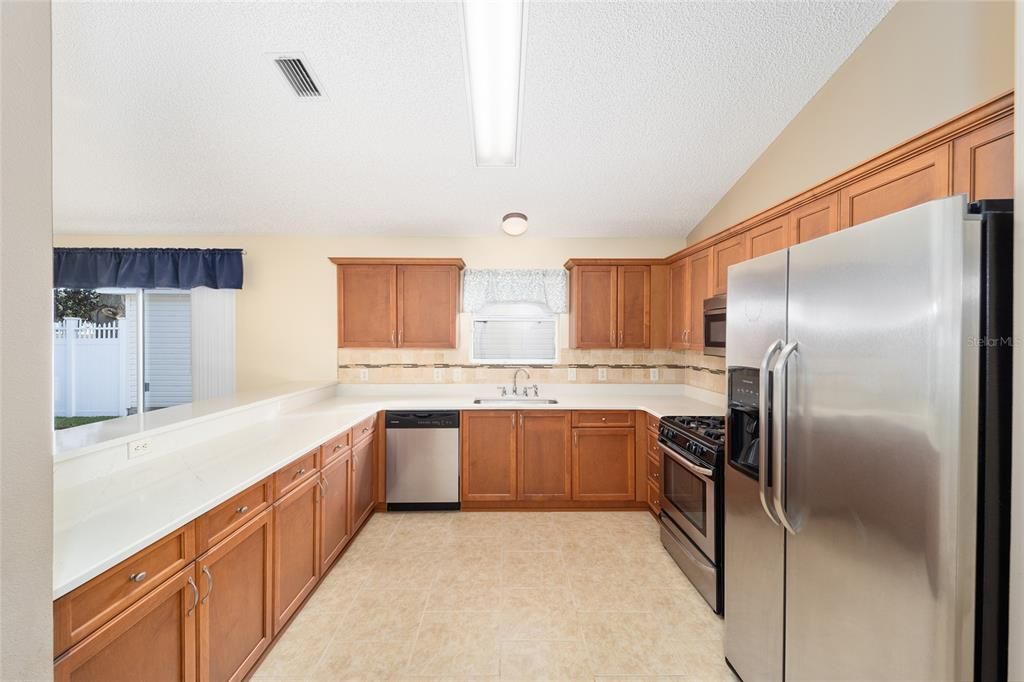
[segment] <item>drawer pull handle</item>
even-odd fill
[[[148,574],[144,571],[134,573],[129,576],[130,581],[138,583],[143,582],[146,578]]]
[[[244,514],[249,511],[249,507],[246,505],[244,505],[236,509],[236,513],[240,514]]]
[[[601,417],[601,421],[604,422],[608,421],[607,420],[607,418],[605,417]]]
[[[334,453],[335,452],[342,449],[343,446],[340,444],[336,444],[333,449]]]
[[[296,472],[294,476],[298,476],[302,475],[306,472],[306,468],[301,468],[296,471]]]
[[[212,592],[214,584],[212,575],[208,568],[205,565],[202,569],[203,574],[207,577],[209,587],[208,588],[206,595],[202,597],[201,602],[205,604],[209,597]]]
[[[187,580],[188,585],[189,585],[193,592],[193,601],[191,605],[187,611],[187,615],[190,616],[198,604],[199,602],[199,592],[195,582],[191,576]]]
[[[364,427],[361,432],[364,433],[366,433],[367,432],[369,427]]]

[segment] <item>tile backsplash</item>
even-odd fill
[[[634,383],[685,384],[721,393],[725,392],[725,358],[708,356],[696,351],[648,350],[591,350],[561,349],[557,363],[546,365],[529,365],[530,384],[577,383]],[[524,366],[520,364],[490,364],[470,363],[464,350],[348,349],[338,349],[338,380],[343,383],[421,383],[510,384],[514,368]],[[652,378],[652,370],[656,370],[656,378]],[[604,369],[605,378],[598,378]],[[575,379],[569,378],[575,370]]]

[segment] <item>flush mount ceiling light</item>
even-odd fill
[[[510,236],[519,236],[525,233],[528,227],[528,220],[526,215],[522,213],[514,212],[503,215],[501,226],[503,231]]]
[[[462,19],[464,43],[464,57],[473,128],[476,163],[479,167],[516,167],[520,117],[526,12],[526,0],[462,0]]]

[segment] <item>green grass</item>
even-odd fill
[[[94,416],[92,417],[54,417],[54,429],[59,430],[112,419],[117,418],[113,416]]]

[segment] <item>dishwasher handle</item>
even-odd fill
[[[440,411],[434,412],[412,411],[385,411],[385,425],[387,429],[422,429],[459,428],[460,422],[458,411]]]

